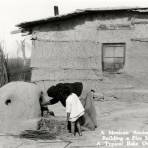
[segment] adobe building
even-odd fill
[[[74,12],[62,15],[58,15],[44,19],[28,22],[21,23],[16,26],[21,29],[22,33],[26,32],[32,35],[32,49],[31,64],[32,74],[31,81],[37,83],[45,90],[54,84],[61,82],[72,82],[79,81],[83,82],[85,89],[105,90],[106,89],[133,88],[148,87],[148,8],[101,8],[99,9],[92,9],[78,10]]]

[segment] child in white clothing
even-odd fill
[[[66,97],[67,95],[66,104],[66,109],[67,117],[67,121],[70,121],[71,125],[71,131],[75,137],[76,131],[75,127],[76,127],[80,136],[82,136],[80,122],[80,116],[81,118],[84,114],[84,108],[80,100],[79,101],[79,97],[74,93],[71,93],[69,89],[68,88],[65,92]]]

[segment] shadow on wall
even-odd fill
[[[46,25],[44,22],[36,26],[39,26],[35,29],[38,30],[40,30],[40,32],[57,31],[62,31],[74,29],[77,25],[80,25],[85,24],[86,21],[93,21],[98,20],[102,21],[105,20],[110,20],[119,18],[127,16],[130,20],[130,13],[128,14],[121,11],[118,11],[118,13],[114,12],[110,12],[109,15],[107,11],[97,12],[93,11],[95,12],[84,12],[84,14],[78,13],[74,14],[70,16],[70,14],[67,18],[56,20],[57,21],[52,20],[50,23],[46,23]]]

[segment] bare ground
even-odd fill
[[[141,101],[140,98],[137,100],[133,100],[127,99],[125,100],[121,99],[117,99],[113,97],[106,97],[105,100],[101,101],[95,101],[95,105],[97,112],[98,127],[95,131],[91,131],[83,132],[83,136],[81,137],[77,136],[73,138],[70,134],[69,136],[66,135],[62,137],[57,137],[57,140],[31,140],[15,138],[11,135],[5,135],[1,134],[0,137],[0,148],[40,148],[40,147],[44,148],[48,147],[49,148],[76,148],[81,147],[83,148],[94,147],[98,148],[97,144],[98,142],[102,142],[102,138],[101,131],[108,132],[109,130],[118,131],[127,131],[130,133],[135,130],[138,131],[148,131],[148,105],[147,101]],[[60,105],[62,104],[57,104],[53,106],[50,109],[54,111],[57,116],[65,116],[65,109]],[[129,146],[122,145],[124,146],[113,146],[116,147],[120,147],[124,148]],[[106,147],[102,143],[99,147]],[[139,145],[137,147],[141,148],[143,146]],[[131,146],[131,147],[135,148],[137,146]],[[106,146],[107,147],[113,147],[111,146]]]

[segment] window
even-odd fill
[[[102,46],[102,70],[108,72],[117,72],[124,67],[125,61],[125,43],[104,43]]]

